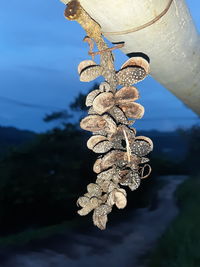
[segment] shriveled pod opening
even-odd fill
[[[98,77],[102,75],[102,70],[103,70],[101,66],[97,65],[95,66],[89,66],[83,69],[80,74],[80,81],[84,82],[88,82],[92,81]]]
[[[150,69],[149,62],[145,59],[142,57],[132,57],[126,61],[121,67],[121,69],[125,68],[129,66],[135,66],[143,68],[145,70],[146,74],[149,74]]]
[[[93,132],[103,130],[107,123],[105,119],[98,115],[90,115],[81,120],[80,125],[81,128],[85,130]]]
[[[93,103],[93,107],[95,111],[99,114],[102,114],[108,111],[109,110],[114,106],[115,102],[113,93],[109,92],[105,92],[100,94],[94,99]]]
[[[109,151],[112,147],[112,143],[108,141],[106,137],[99,135],[95,135],[97,136],[93,136],[88,140],[87,144],[88,148],[92,150],[96,153],[105,153]]]
[[[79,75],[80,75],[82,71],[88,67],[95,66],[97,66],[96,62],[95,62],[92,60],[85,60],[81,62],[80,62],[78,66],[78,71]]]
[[[122,88],[116,92],[115,97],[116,102],[117,104],[130,102],[137,100],[139,97],[139,93],[137,89],[138,88],[132,87],[124,87]]]
[[[119,190],[117,190],[114,195],[115,205],[116,205],[118,209],[122,209],[126,207],[127,203],[126,195],[122,192]]]
[[[153,149],[153,143],[151,139],[147,137],[141,136],[137,136],[139,137],[136,137],[134,142],[131,147],[132,152],[137,155],[141,157],[145,156],[150,153]]]
[[[131,85],[143,80],[147,75],[145,70],[143,68],[135,66],[128,66],[118,71],[116,75],[117,75],[118,83],[123,86],[131,86]]]
[[[100,90],[99,89],[95,89],[97,90],[94,90],[87,95],[86,99],[86,103],[85,103],[87,107],[92,106],[94,100],[97,95],[100,94]]]
[[[131,103],[126,103],[120,104],[120,107],[128,118],[139,119],[143,117],[144,113],[144,108],[143,106],[139,104],[134,102],[133,103],[129,102]]]

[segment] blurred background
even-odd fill
[[[143,260],[148,258],[148,264],[152,266],[200,266],[200,259],[196,250],[199,246],[200,234],[196,231],[199,224],[198,207],[199,200],[200,129],[199,118],[179,100],[154,80],[150,76],[137,85],[141,97],[139,101],[145,108],[145,116],[134,124],[138,134],[150,137],[154,143],[154,150],[150,155],[153,171],[151,177],[143,181],[141,187],[136,192],[128,192],[128,205],[124,211],[115,210],[110,217],[108,229],[103,233],[92,226],[91,216],[83,217],[77,216],[76,199],[85,192],[87,184],[95,180],[92,166],[97,156],[86,148],[86,142],[90,135],[79,128],[79,120],[88,113],[84,105],[86,94],[98,86],[101,80],[89,83],[80,83],[77,71],[79,62],[88,58],[88,48],[86,43],[82,42],[85,33],[77,23],[65,20],[63,14],[65,6],[59,1],[51,0],[8,1],[1,0],[0,17],[0,49],[1,53],[0,70],[0,266],[10,267],[21,266],[57,266],[93,266],[102,254],[111,266],[141,266],[134,262],[142,252],[148,250]],[[134,227],[140,231],[137,226],[143,224],[143,233],[148,230],[148,223],[141,220],[145,215],[153,222],[157,222],[157,229],[150,229],[155,236],[152,242],[159,239],[158,247],[154,246],[154,251],[150,254],[145,240],[148,236],[137,235],[137,240],[140,251],[134,250],[134,236],[127,245],[124,236],[133,231]],[[136,256],[127,262],[109,262],[111,252],[118,259],[116,247],[120,245],[120,252],[128,250]],[[198,29],[200,29],[199,2],[194,0],[188,0],[187,3]],[[179,206],[181,218],[177,217],[170,226],[170,231],[163,233],[165,228],[169,226],[169,219],[174,217],[177,211],[172,212],[176,202]],[[128,58],[119,51],[115,51],[116,69]],[[166,208],[169,212],[170,217],[165,219]],[[171,197],[170,202],[163,198],[167,195]],[[181,241],[182,251],[177,250]],[[184,253],[186,249],[189,254],[188,259]],[[178,259],[177,265],[169,265]],[[189,229],[185,238],[185,229]],[[123,261],[123,255],[119,259]]]

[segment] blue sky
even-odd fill
[[[42,119],[47,113],[67,108],[69,104],[79,92],[87,92],[92,85],[91,83],[80,83],[77,71],[77,66],[80,61],[87,58],[87,45],[81,41],[86,34],[77,23],[68,21],[63,17],[64,5],[58,0],[23,0],[19,1],[15,0],[1,0],[0,17],[0,49],[1,53],[0,68],[0,125],[7,126],[13,126],[23,129],[28,129],[40,132],[52,127],[52,124],[44,123]],[[140,103],[144,105],[146,112],[144,118],[136,123],[137,128],[146,130],[151,129],[155,129],[165,131],[176,129],[178,127],[188,127],[198,122],[197,116],[180,101],[174,96],[150,77],[137,85],[140,91],[141,96]],[[198,29],[200,29],[200,18],[199,14],[200,2],[196,0],[188,0],[187,2]],[[118,68],[127,58],[119,51],[115,54],[116,62]]]

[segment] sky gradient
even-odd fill
[[[29,129],[37,132],[41,132],[51,128],[53,124],[44,123],[42,119],[47,113],[67,108],[69,104],[79,92],[87,92],[92,87],[93,83],[80,83],[77,71],[77,67],[80,61],[88,58],[87,53],[88,46],[82,42],[85,34],[81,27],[75,22],[68,21],[63,17],[64,5],[58,0],[23,0],[19,1],[13,0],[1,0],[0,17],[0,49],[1,53],[0,70],[0,125],[5,126],[13,126],[23,129]],[[144,106],[146,111],[144,118],[136,123],[137,128],[146,130],[155,129],[165,131],[173,130],[179,127],[188,127],[198,122],[198,117],[179,100],[149,76],[142,82],[136,85],[140,92],[141,98],[139,101]],[[199,31],[200,28],[200,18],[199,14],[200,2],[195,0],[188,0],[187,3]],[[117,69],[128,58],[119,51],[115,53]]]

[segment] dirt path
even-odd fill
[[[182,183],[187,178],[184,176],[166,176],[160,178],[167,182],[165,186],[159,191],[158,198],[158,206],[153,211],[146,208],[136,211],[129,221],[120,223],[115,226],[110,227],[105,231],[94,230],[86,234],[74,233],[66,235],[54,241],[59,244],[56,249],[52,249],[51,246],[45,246],[46,249],[13,253],[0,262],[0,267],[86,267],[141,267],[145,265],[142,263],[142,256],[150,250],[154,245],[156,241],[169,224],[172,219],[177,215],[178,211],[174,199],[174,192],[178,185]]]

